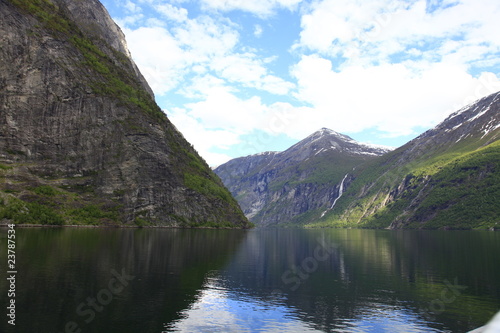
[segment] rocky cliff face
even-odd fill
[[[336,210],[330,212],[315,226],[353,226],[393,228],[500,228],[500,142],[500,92],[484,98],[454,113],[434,128],[428,131],[396,150],[367,164],[360,169],[356,179],[339,202]]]
[[[353,168],[365,162],[388,152],[387,148],[358,143],[349,137],[328,129],[323,128],[283,152],[268,152],[235,159],[228,162],[218,167],[215,171],[237,199],[247,217],[256,224],[262,226],[269,226],[281,224],[299,224],[313,221],[329,211],[343,191],[353,179]]]
[[[130,66],[143,88],[154,98],[154,93],[134,62],[132,61],[130,53],[127,46],[125,36],[119,27],[111,18],[102,4],[97,0],[74,1],[58,0],[54,0],[54,3],[59,3],[62,7],[66,6],[72,17],[73,21],[81,31],[85,33],[87,37],[92,38],[93,42],[97,44],[104,51],[110,47],[115,50],[121,53],[130,59]]]
[[[196,226],[200,225],[246,227],[248,223],[238,206],[218,178],[169,121],[154,101],[153,93],[131,59],[122,33],[98,1],[46,0],[0,0],[0,218],[18,222],[119,224],[128,223],[179,226]]]

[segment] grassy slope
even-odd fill
[[[319,227],[332,226],[337,227],[402,228],[485,228],[498,227],[500,207],[500,175],[498,170],[500,163],[500,142],[497,141],[481,148],[488,138],[481,140],[464,140],[451,148],[431,149],[419,158],[392,168],[392,165],[401,159],[405,146],[383,157],[379,160],[365,165],[358,175],[358,177],[338,203],[336,209],[322,220],[308,225],[310,227]]]
[[[457,228],[462,229],[495,227],[500,218],[500,173],[498,169],[500,162],[500,143],[498,141],[483,148],[453,158],[439,168],[434,164],[417,169],[410,181],[410,186],[398,199],[370,217],[366,221],[366,226],[383,227],[390,225],[392,221],[395,227],[418,228]]]

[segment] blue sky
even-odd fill
[[[324,127],[346,134],[359,141],[397,147],[440,122],[449,114],[479,98],[500,90],[500,2],[496,0],[313,0],[101,0],[125,34],[132,56],[155,93],[157,102],[176,126],[212,167],[233,158],[269,150],[283,150],[317,130]]]

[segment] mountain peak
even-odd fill
[[[442,122],[409,142],[416,145],[424,140],[431,140],[436,143],[454,145],[461,141],[468,140],[478,140],[486,139],[485,144],[488,144],[496,140],[500,137],[498,130],[500,126],[500,113],[498,112],[500,105],[500,91],[476,101],[451,114]]]
[[[335,131],[324,127],[310,135],[309,137],[320,137],[331,136],[336,137],[343,140],[348,141],[354,141],[353,139],[348,136]]]
[[[310,210],[318,210],[320,213],[330,209],[348,182],[352,180],[351,173],[358,166],[387,152],[388,150],[359,143],[347,136],[327,128],[321,128],[283,152],[268,152],[235,159],[228,162],[218,167],[215,171],[239,202],[246,216],[258,225],[266,226],[293,220],[298,218]]]
[[[297,144],[289,148],[289,150],[295,147],[300,147],[312,145],[322,145],[322,143],[328,145],[331,141],[336,143],[341,144],[345,142],[354,142],[356,141],[347,136],[330,129],[326,128],[321,128],[321,129],[313,133],[297,143]]]
[[[322,135],[341,135],[341,134],[335,131],[325,127],[324,127],[314,133],[318,133]]]
[[[324,153],[328,151],[336,151],[351,155],[367,155],[378,156],[384,154],[393,149],[394,148],[359,142],[346,135],[327,128],[321,128],[321,129],[313,133],[284,152],[286,154],[300,155],[304,158]]]

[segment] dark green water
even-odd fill
[[[500,232],[349,230],[259,230],[245,231],[223,230],[115,229],[18,229],[16,233],[16,326],[7,325],[7,308],[9,284],[5,277],[7,260],[6,229],[0,229],[0,303],[2,310],[0,332],[153,332],[158,333],[175,331],[190,332],[464,332],[485,324],[500,308]]]

